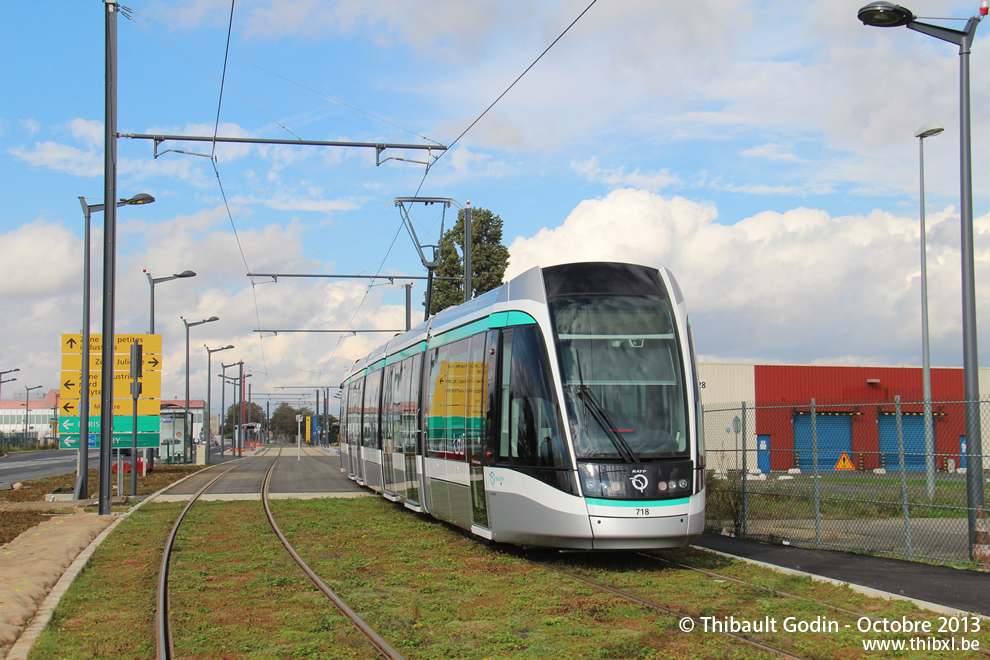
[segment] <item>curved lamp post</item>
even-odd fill
[[[935,448],[932,415],[929,332],[926,245],[926,219],[924,176],[924,139],[941,134],[945,130],[942,126],[932,123],[921,127],[914,134],[919,140],[920,202],[921,299],[922,309],[923,376],[924,422],[926,465],[926,493],[929,500],[934,499],[936,486],[935,477]]]
[[[183,424],[184,461],[189,464],[192,460],[192,445],[190,437],[190,431],[188,419],[189,407],[189,328],[195,326],[220,320],[216,315],[209,318],[194,322],[188,322],[182,317],[180,317],[185,326],[186,352],[185,385],[185,402]]]
[[[19,368],[15,368],[15,369],[0,371],[0,387],[4,383],[16,381],[18,379],[14,378],[3,380],[3,376],[9,373],[19,372],[20,370]]]
[[[83,294],[82,342],[81,347],[83,358],[81,363],[79,415],[80,420],[79,431],[79,443],[77,459],[77,478],[73,497],[78,500],[88,499],[88,461],[89,415],[90,411],[89,388],[90,321],[90,303],[91,217],[92,213],[105,211],[105,204],[88,204],[85,197],[78,196],[84,216]],[[128,199],[122,199],[114,204],[115,208],[130,205],[145,205],[156,201],[152,195],[145,193],[139,193]],[[109,466],[109,453],[107,463]]]
[[[154,334],[155,330],[155,315],[154,311],[155,307],[155,295],[154,290],[155,284],[182,278],[189,278],[194,277],[198,274],[191,270],[187,270],[168,276],[155,278],[145,269],[144,271],[148,279],[150,288],[150,313],[149,334]]]
[[[213,353],[226,350],[233,349],[234,345],[228,345],[224,347],[212,349],[204,345],[208,355],[208,368],[207,373],[208,377],[208,381],[206,419],[206,431],[205,435],[206,439],[206,462],[210,462],[210,447],[212,439],[212,411],[211,398],[212,384],[210,379],[211,371],[211,358]]]
[[[979,410],[978,353],[977,346],[973,228],[972,175],[969,56],[976,29],[988,9],[985,2],[980,6],[980,15],[969,18],[964,29],[960,30],[919,22],[909,9],[889,2],[872,2],[859,10],[858,17],[865,25],[880,27],[895,27],[902,26],[959,46],[960,66],[960,174],[961,196],[960,205],[962,272],[962,308],[964,359],[964,381],[969,539],[970,555],[972,559],[976,534],[977,509],[984,504],[983,468]]]
[[[39,389],[44,386],[37,386],[31,387],[25,386],[26,393],[25,404],[25,423],[24,438],[25,446],[27,443],[28,428],[29,414],[29,394],[31,390]]]

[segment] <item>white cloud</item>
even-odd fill
[[[39,167],[67,173],[79,176],[94,177],[102,175],[104,166],[102,154],[92,151],[84,151],[74,147],[49,141],[34,144],[33,148],[29,149],[21,146],[11,148],[7,150],[10,154],[34,167]]]
[[[800,158],[795,154],[790,151],[793,145],[789,144],[773,143],[767,143],[746,149],[740,152],[740,156],[747,157],[764,158],[770,160],[788,162],[808,162]]]
[[[69,129],[72,136],[90,150],[102,150],[105,143],[104,121],[88,120],[77,118],[69,121]]]
[[[39,131],[41,127],[39,122],[36,119],[30,118],[26,119],[20,120],[20,123],[25,132],[26,132],[31,136],[35,135]],[[2,135],[2,131],[0,131],[0,135]]]
[[[730,226],[718,224],[716,207],[679,198],[665,198],[646,191],[625,189],[578,205],[560,227],[542,229],[534,236],[516,238],[511,245],[508,278],[532,266],[578,261],[611,260],[670,267],[686,295],[698,338],[698,350],[710,359],[740,359],[751,356],[780,361],[828,361],[847,357],[854,345],[861,361],[917,364],[920,339],[918,221],[877,211],[865,216],[832,217],[826,211],[798,208],[782,213],[762,212]],[[950,209],[929,215],[929,283],[933,351],[953,364],[959,329],[959,270],[957,218]],[[977,220],[977,281],[990,277],[990,216]],[[979,308],[988,309],[990,292],[980,291]]]
[[[654,172],[641,172],[639,168],[627,174],[624,167],[610,169],[600,168],[597,156],[582,162],[571,162],[571,169],[589,181],[603,183],[610,187],[632,187],[644,189],[655,192],[668,187],[683,185],[681,179],[677,176],[670,173],[669,168]]]

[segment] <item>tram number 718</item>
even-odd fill
[[[635,509],[637,517],[638,516],[647,516],[650,514],[650,510],[647,508],[638,508],[636,509]]]

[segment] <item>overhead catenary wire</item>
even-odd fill
[[[532,69],[595,4],[598,0],[592,0],[590,3],[526,69],[465,129],[447,147],[434,161],[434,164],[470,131],[528,72]],[[424,185],[431,168],[427,167],[413,197],[418,197]],[[324,364],[323,371],[335,354],[340,342],[340,337],[333,352]],[[351,319],[353,320],[367,296],[367,292]],[[386,253],[385,259],[388,258],[395,241],[393,238],[393,242]],[[384,264],[384,259],[379,269],[379,273]]]
[[[593,0],[561,33],[522,73],[454,140],[448,146],[448,151],[462,138],[505,96],[564,36],[591,8],[598,0]],[[436,159],[438,160],[443,154]]]
[[[438,161],[441,157],[479,123],[510,90],[555,46],[594,5],[598,0],[592,0],[585,8],[540,54],[519,76],[480,113],[447,147],[434,161]],[[214,135],[213,150],[211,160],[239,250],[247,272],[251,272],[234,222],[228,200],[223,188],[216,162],[216,139],[219,125],[226,74],[227,63],[230,56],[230,42],[232,31],[233,14],[235,1],[231,0],[231,9],[228,27],[227,42],[225,49],[223,75],[220,81],[220,90]],[[424,139],[435,142],[431,139],[415,133],[381,118],[349,105],[303,85],[240,58],[236,58],[246,63],[268,73],[345,106],[406,131],[415,134]],[[380,273],[392,250],[402,227],[400,226],[376,272],[376,276]],[[370,290],[369,286],[347,325],[353,322],[368,297]],[[336,346],[319,371],[321,375],[335,355],[343,337],[339,337]],[[260,328],[260,313],[254,281],[252,279],[252,293],[254,297],[256,318]],[[421,192],[431,167],[427,167],[419,184],[416,191],[416,197]],[[262,341],[262,356],[264,361],[264,342]],[[150,21],[158,23],[147,17],[140,15]],[[136,23],[131,15],[126,16]],[[279,124],[284,129],[290,132],[287,128]]]
[[[344,107],[432,143],[440,146],[440,142],[401,125],[294,80],[284,75],[266,68],[236,55],[230,55],[230,57],[254,68]],[[136,15],[167,30],[171,31],[208,48],[219,51],[220,49],[215,46],[158,21],[146,15],[130,10],[132,14]],[[215,77],[177,49],[136,20],[131,17],[127,16],[137,25],[192,64],[211,77]],[[263,114],[269,119],[297,138],[296,134],[235,91],[230,90],[247,103]]]

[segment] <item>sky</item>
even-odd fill
[[[149,331],[149,280],[192,269],[198,276],[155,286],[155,331],[163,335],[163,399],[185,397],[185,320],[221,319],[189,328],[191,398],[205,398],[208,380],[219,386],[219,363],[244,362],[257,398],[337,385],[348,366],[390,337],[390,332],[349,334],[340,330],[404,328],[405,284],[412,283],[413,321],[423,316],[424,267],[393,199],[418,195],[451,199],[451,206],[414,204],[409,212],[421,244],[434,244],[467,202],[500,215],[510,256],[507,278],[534,266],[608,259],[671,269],[686,296],[700,361],[794,364],[921,365],[918,127],[936,121],[946,130],[924,144],[932,366],[962,366],[959,197],[959,48],[907,29],[865,27],[856,17],[862,2],[587,0],[239,0],[170,0],[131,0],[117,21],[118,133],[446,146],[438,150],[386,149],[377,165],[375,148],[166,142],[118,138],[117,198],[149,192],[156,202],[117,210],[115,333]],[[0,6],[0,53],[5,94],[0,99],[0,170],[4,200],[0,218],[0,371],[19,368],[0,396],[24,399],[26,386],[57,387],[61,373],[60,335],[82,329],[84,217],[78,198],[100,205],[104,189],[105,9],[102,0],[56,0],[46,4],[6,2]],[[990,112],[990,23],[978,29],[971,56],[975,254],[980,363],[990,365]],[[92,214],[92,333],[102,332],[103,212]],[[967,18],[978,13],[979,2],[930,1],[910,8],[921,17]],[[395,279],[265,278],[259,273],[385,275]],[[211,378],[205,350],[235,345],[213,356]],[[265,329],[334,330],[273,335]],[[966,23],[933,18],[929,21],[961,29]]]

